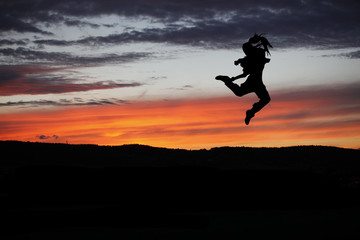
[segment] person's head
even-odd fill
[[[255,44],[261,41],[261,36],[262,34],[259,35],[255,33],[254,36],[250,37],[248,42],[252,44]]]
[[[270,53],[268,47],[268,46],[272,48],[272,46],[269,42],[263,35],[263,34],[258,35],[258,34],[255,33],[254,36],[250,37],[248,42],[252,44],[254,44],[261,43],[257,46],[262,45],[265,51],[270,55]]]

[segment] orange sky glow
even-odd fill
[[[248,127],[244,123],[245,112],[257,98],[253,95],[240,98],[233,96],[218,98],[138,102],[118,105],[56,108],[52,110],[24,111],[10,114],[5,113],[1,114],[0,127],[1,133],[0,140],[10,140],[56,142],[78,144],[120,145],[125,144],[144,144],[159,147],[197,149],[224,146],[242,146],[265,147],[299,145],[327,145],[351,148],[360,148],[360,119],[359,106],[351,104],[351,93],[332,101],[332,96],[337,91],[312,90],[310,91],[299,91],[295,93],[285,92],[275,92],[272,96],[272,102],[256,115]]]

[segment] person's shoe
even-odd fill
[[[231,78],[228,76],[223,75],[219,75],[214,78],[217,80],[219,80],[225,82],[223,83],[232,82]]]
[[[246,115],[245,122],[247,126],[250,122],[250,121],[255,115],[251,110],[247,110],[249,111],[246,111]]]

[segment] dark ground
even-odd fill
[[[360,239],[360,151],[330,147],[308,146],[281,148],[218,148],[194,151],[157,148],[138,145],[129,145],[114,147],[102,147],[94,145],[78,145],[31,143],[3,141],[0,145],[2,155],[0,163],[0,216],[2,221],[0,235],[1,239],[212,239]]]

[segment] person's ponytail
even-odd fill
[[[260,41],[263,46],[265,51],[266,51],[268,55],[271,55],[269,50],[268,47],[271,47],[272,49],[272,46],[269,42],[265,37],[261,36],[262,34],[258,37],[260,37]]]
[[[262,45],[264,49],[267,53],[269,55],[271,55],[269,49],[270,46],[272,49],[272,45],[269,42],[263,35],[263,34],[258,35],[258,34],[255,33],[254,36],[249,39],[249,42],[253,44],[259,43],[259,44],[255,46],[258,47]]]

